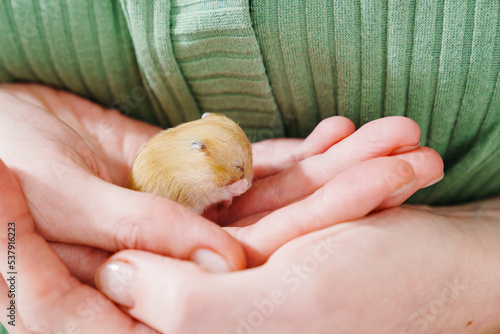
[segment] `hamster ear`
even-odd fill
[[[195,140],[194,139],[191,143],[192,147],[197,150],[205,150],[207,148],[205,144],[202,142]]]
[[[201,119],[203,119],[212,114],[208,112],[204,112],[206,113],[202,114]]]

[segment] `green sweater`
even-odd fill
[[[0,82],[26,81],[43,83],[68,90],[106,106],[118,108],[128,115],[167,127],[198,118],[205,111],[221,112],[238,121],[253,141],[282,136],[305,137],[321,119],[334,115],[347,116],[359,126],[373,119],[393,115],[405,115],[417,121],[422,131],[421,143],[437,150],[445,159],[446,177],[439,184],[416,194],[411,201],[435,204],[456,203],[500,194],[500,17],[500,1],[496,0],[252,0],[162,0],[0,0]]]

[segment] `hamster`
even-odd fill
[[[233,197],[241,195],[251,187],[253,175],[252,166],[252,151],[250,141],[240,127],[228,117],[219,114],[205,113],[201,119],[185,123],[173,128],[165,130],[152,137],[149,141],[144,144],[133,161],[129,176],[128,187],[135,190],[151,193],[175,201],[199,214],[203,213],[205,209],[213,204],[224,202],[229,205]]]

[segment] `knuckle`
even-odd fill
[[[398,175],[401,179],[406,179],[413,178],[415,177],[415,173],[411,164],[401,159],[397,159],[395,162],[397,168],[396,170]]]
[[[300,161],[304,160],[305,156],[305,154],[302,148],[302,146],[301,144],[298,148],[291,152],[290,159],[291,164],[295,164],[300,162]]]
[[[323,188],[316,193],[320,197],[316,200],[311,200],[307,202],[307,210],[309,217],[311,217],[312,224],[307,229],[315,228],[319,228],[323,227],[328,226],[328,222],[325,219],[322,212],[321,207],[325,207],[329,203],[326,203]]]
[[[322,154],[320,159],[320,163],[319,166],[321,175],[330,176],[331,172],[331,168],[329,167],[332,165],[329,160],[329,155],[325,154]]]
[[[282,193],[281,189],[280,182],[274,182],[271,186],[271,194],[269,199],[268,199],[271,204],[271,206],[277,208],[281,208],[283,204],[282,197]]]
[[[145,223],[143,219],[133,216],[131,216],[124,219],[117,221],[116,224],[114,238],[114,242],[117,249],[137,249],[144,245],[145,238],[145,234],[144,227]]]

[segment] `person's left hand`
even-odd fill
[[[422,206],[408,206],[384,210],[361,219],[336,225],[295,239],[276,251],[264,265],[248,270],[224,274],[212,274],[194,264],[140,251],[127,250],[116,254],[99,269],[97,280],[101,290],[131,315],[158,330],[167,333],[290,333],[378,333],[382,334],[447,333],[498,333],[500,329],[498,314],[500,300],[500,197],[493,200],[447,208],[433,208]],[[124,282],[118,280],[125,273],[132,278]],[[314,217],[304,223],[313,223]]]

